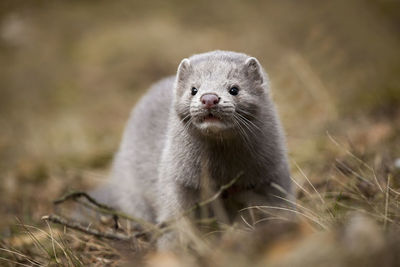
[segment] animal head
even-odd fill
[[[260,106],[266,105],[268,97],[268,78],[257,59],[241,53],[217,51],[195,55],[182,60],[178,68],[174,90],[175,96],[174,100],[175,109],[182,123],[207,136],[220,136],[236,134],[248,136],[249,131],[254,133]]]

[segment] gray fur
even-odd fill
[[[147,220],[157,222],[165,221],[185,210],[200,200],[200,190],[205,182],[203,177],[208,177],[210,183],[215,189],[243,173],[237,183],[237,188],[243,188],[234,197],[236,202],[241,202],[241,207],[277,203],[281,201],[273,195],[288,197],[292,191],[283,132],[274,106],[270,98],[268,77],[256,59],[240,53],[221,51],[214,51],[207,53],[195,55],[181,62],[176,76],[167,78],[155,84],[135,107],[128,122],[120,148],[115,158],[109,185],[94,194],[103,198],[108,195],[108,203],[128,213]],[[220,103],[210,112],[223,121],[218,123],[200,122],[208,111],[202,108],[200,98],[204,93],[215,93],[221,98]],[[239,87],[239,95],[233,96],[227,91],[233,86]],[[197,95],[192,96],[191,91],[192,86],[198,89]],[[228,213],[234,213],[238,210],[228,210]]]

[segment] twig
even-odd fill
[[[92,204],[97,207],[96,211],[121,217],[133,221],[137,222],[142,225],[146,225],[153,230],[160,232],[167,230],[167,226],[197,209],[207,205],[216,200],[224,191],[230,187],[241,177],[243,173],[239,173],[236,178],[232,179],[229,183],[222,185],[216,193],[210,198],[196,204],[192,207],[184,212],[179,216],[169,221],[160,223],[156,225],[140,219],[137,219],[118,211],[108,206],[98,202],[93,198],[84,192],[72,192],[65,195],[59,199],[53,202],[57,205],[71,199],[92,209],[88,204],[78,201],[79,198],[84,197]],[[89,228],[79,222],[69,220],[54,214],[42,216],[42,220],[48,221],[65,226],[72,229],[101,238],[105,238],[113,240],[126,241],[130,241],[143,236],[147,235],[150,231],[144,231],[138,232],[133,235],[127,235],[119,233],[103,232],[96,229]]]
[[[199,207],[207,205],[216,200],[226,189],[230,188],[233,184],[237,182],[237,181],[243,174],[243,172],[241,172],[233,179],[228,183],[224,185],[221,186],[219,190],[215,193],[215,195],[210,198],[198,203],[193,207],[184,213],[186,215],[192,211],[194,211],[191,209],[195,209]]]
[[[92,197],[85,192],[79,191],[75,191],[66,194],[60,198],[52,202],[56,205],[61,204],[70,199],[79,203],[86,207],[98,212],[105,214],[112,215],[117,222],[119,218],[126,219],[137,223],[146,229],[157,230],[157,226],[147,221],[126,214],[111,207],[97,201]],[[83,197],[87,200],[87,201],[93,205],[93,206],[87,204],[78,200]]]
[[[210,198],[200,202],[196,203],[195,205],[181,213],[180,215],[173,219],[169,221],[160,223],[158,224],[160,228],[164,228],[179,219],[188,215],[194,211],[213,202],[214,201],[226,190],[236,183],[239,178],[243,175],[243,172],[240,172],[236,177],[226,184],[221,186],[217,192],[211,197]]]
[[[51,214],[52,215],[43,216],[42,219],[48,221],[65,226],[69,228],[77,230],[81,232],[95,236],[100,238],[104,238],[113,240],[126,241],[131,241],[146,234],[145,232],[139,232],[133,235],[127,235],[119,233],[103,232],[100,231],[96,229],[90,228],[76,221],[71,221],[57,215]]]
[[[79,191],[75,191],[68,193],[63,196],[60,198],[52,202],[56,205],[60,204],[70,199],[76,200],[77,199],[82,197],[86,198],[89,202],[98,207],[103,209],[112,211],[115,210],[111,207],[104,204],[98,202],[92,197],[85,192]]]

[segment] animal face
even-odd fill
[[[212,52],[211,53],[201,54],[188,59],[184,59],[179,66],[175,86],[175,108],[182,122],[188,127],[193,127],[202,134],[207,135],[231,135],[234,133],[241,135],[256,131],[255,130],[259,107],[265,103],[268,89],[266,76],[257,60],[242,54],[230,52],[216,54]]]

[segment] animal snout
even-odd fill
[[[205,108],[211,108],[218,104],[220,100],[220,99],[216,94],[210,93],[208,93],[201,96],[200,100]]]

